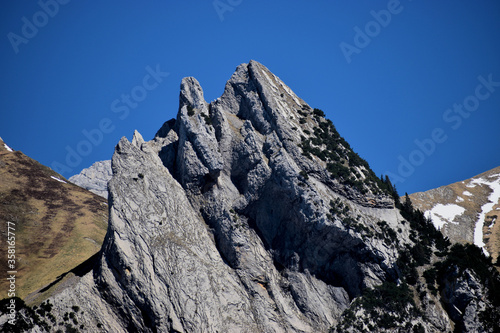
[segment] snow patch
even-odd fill
[[[461,197],[457,197],[456,201],[457,203],[462,202],[464,202],[464,199]]]
[[[473,194],[472,193],[468,191],[465,191],[461,194],[468,196],[473,196]]]
[[[484,249],[485,244],[483,241],[483,228],[486,216],[487,213],[493,210],[494,205],[496,205],[500,199],[500,182],[498,178],[500,174],[488,177],[489,179],[485,179],[481,178],[473,180],[474,183],[478,184],[483,184],[488,186],[492,189],[492,193],[489,195],[488,200],[489,202],[485,204],[481,207],[481,212],[477,221],[474,233],[474,244],[481,248],[485,254],[485,255],[489,256],[489,254],[485,248]],[[498,179],[490,179],[496,177]]]
[[[58,181],[66,184],[67,182],[64,181],[56,177],[52,176],[51,177],[51,178]]]
[[[493,228],[494,224],[495,225],[497,218],[495,217],[494,216],[489,227],[490,229]]]
[[[465,212],[465,208],[454,204],[450,204],[444,205],[442,204],[438,204],[430,210],[426,212],[428,216],[432,219],[434,226],[439,230],[447,223],[458,223],[453,221],[456,216],[463,214]]]
[[[4,143],[4,146],[7,151],[12,152],[13,152],[13,149],[8,146],[8,145]]]

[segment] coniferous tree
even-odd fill
[[[405,201],[403,205],[403,209],[409,213],[413,213],[414,210],[413,207],[411,200],[409,197],[408,193],[405,193]]]

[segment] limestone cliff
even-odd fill
[[[458,291],[467,293],[467,283],[478,282],[477,296],[482,297],[488,293],[488,285],[471,270],[473,279],[462,278],[460,286],[447,284],[448,267],[460,267],[455,261],[436,268],[436,276],[422,272],[447,254],[449,245],[407,202],[401,204],[390,181],[378,179],[365,161],[354,152],[321,110],[312,108],[263,65],[253,61],[238,67],[226,85],[223,95],[212,103],[204,101],[202,89],[194,77],[182,79],[178,117],[165,122],[152,140],[146,141],[135,131],[132,142],[123,137],[117,145],[112,161],[113,176],[108,185],[110,216],[107,234],[97,263],[93,269],[49,299],[47,303],[58,320],[73,312],[73,322],[68,323],[89,331],[128,332],[244,332],[411,331],[452,331],[456,322],[463,326],[493,304],[485,299],[480,306],[468,307],[468,315],[450,316]],[[438,295],[430,294],[436,287],[447,294],[448,303],[440,303]],[[473,328],[487,330],[487,326],[480,323]],[[464,271],[457,268],[458,277],[464,276]]]
[[[69,178],[69,181],[98,195],[107,199],[108,197],[107,183],[112,178],[111,164],[110,160],[96,162],[88,168],[83,169],[80,173]]]

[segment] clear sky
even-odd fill
[[[87,2],[62,0],[20,1],[1,1],[0,8],[0,116],[0,136],[11,146],[68,177],[97,161],[111,158],[114,147],[123,135],[130,139],[135,128],[149,141],[163,122],[176,116],[180,81],[184,76],[194,76],[201,82],[207,102],[222,95],[225,83],[239,64],[254,59],[265,65],[311,106],[322,109],[355,151],[367,160],[377,174],[389,173],[401,194],[430,189],[467,178],[500,165],[500,2],[491,0],[471,1],[425,1],[421,0],[381,1],[282,1],[242,0],[134,1],[124,0]]]

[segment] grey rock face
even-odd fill
[[[96,162],[88,168],[83,169],[80,173],[69,178],[69,181],[98,195],[105,198],[108,198],[108,192],[107,185],[112,176],[111,166],[111,162],[112,161],[108,160]]]
[[[488,331],[483,326],[480,316],[481,312],[486,309],[487,296],[487,292],[477,276],[470,269],[460,273],[457,268],[446,277],[446,282],[442,297],[446,301],[450,317],[462,331],[469,332],[484,332]]]
[[[99,323],[104,330],[116,332],[325,332],[336,325],[341,314],[364,288],[380,285],[385,280],[398,280],[396,263],[401,246],[411,244],[409,223],[405,223],[390,197],[373,186],[364,188],[365,193],[330,175],[323,159],[305,156],[299,147],[304,138],[310,137],[316,127],[326,125],[326,120],[311,117],[312,109],[280,80],[259,63],[253,61],[238,67],[229,81],[221,98],[209,104],[204,100],[201,87],[193,77],[182,80],[178,117],[163,124],[153,140],[146,142],[137,131],[132,141],[122,138],[116,148],[112,161],[113,176],[109,183],[110,221],[99,262],[91,272],[51,299],[58,312],[65,313],[64,304],[79,304],[82,311],[77,320],[91,331]],[[380,236],[389,229],[399,236],[390,243]],[[359,165],[356,172],[362,180],[367,168]],[[339,144],[339,151],[347,152],[349,148]]]

